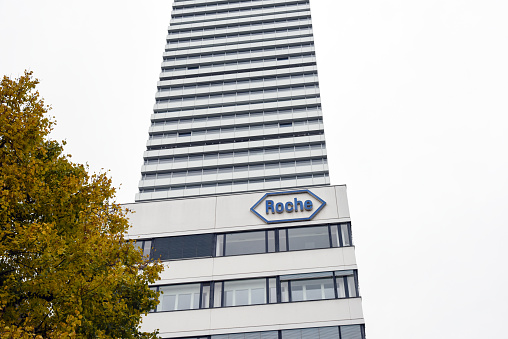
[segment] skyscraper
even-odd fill
[[[165,49],[154,109],[137,201],[166,198],[278,188],[329,184],[329,180],[309,1],[257,0],[253,1],[175,1]]]
[[[351,224],[345,186],[330,186],[329,181],[309,0],[175,0],[156,98],[136,203],[126,205],[136,213],[131,215],[132,228],[129,235],[148,257],[165,261],[166,269],[153,287],[162,293],[158,307],[145,318],[143,326],[147,331],[159,328],[162,338],[201,339],[365,339],[365,332]]]

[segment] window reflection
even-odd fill
[[[245,280],[224,282],[224,306],[240,306],[245,305],[266,304],[266,279],[256,279],[254,280]]]
[[[257,232],[234,233],[226,235],[226,245],[225,254],[226,256],[233,255],[237,255],[259,253],[264,253],[266,250],[265,235],[266,231],[255,231]]]

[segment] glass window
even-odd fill
[[[224,306],[238,306],[247,305],[266,304],[266,279],[254,279],[252,280],[228,281],[224,282]]]
[[[180,285],[166,286],[160,287],[159,291],[162,292],[159,305],[157,307],[157,312],[164,311],[171,311],[180,310],[199,309],[200,284],[189,284],[187,285]]]
[[[344,277],[336,277],[337,295],[338,298],[346,298],[346,293],[345,288]]]
[[[338,227],[337,225],[331,225],[330,227],[331,235],[332,247],[340,247],[340,241]]]
[[[292,228],[288,229],[289,247],[289,251],[296,250],[312,249],[323,248],[330,248],[330,240],[327,226],[321,226],[319,227],[314,227]]]
[[[287,302],[289,302],[289,282],[287,281],[282,281],[280,282],[281,288],[281,301],[282,303]]]
[[[218,308],[218,307],[222,307],[222,291],[223,283],[221,282],[215,282],[214,285],[213,297],[214,301],[213,303],[213,307]]]
[[[236,334],[214,335],[211,336],[211,339],[278,339],[278,331],[272,331],[268,332],[256,332]]]
[[[137,241],[134,243],[134,247],[138,250],[139,250],[143,251],[143,247],[144,241]]]
[[[354,276],[349,276],[347,277],[348,289],[348,293],[350,298],[357,297],[357,292],[356,285],[355,281]]]
[[[277,303],[277,287],[276,289],[277,283],[277,279],[275,278],[269,278],[269,303]]]
[[[350,297],[350,298],[358,296],[356,285],[355,277],[354,275],[354,271],[336,271],[335,274],[336,278],[337,292],[339,298],[343,298]]]
[[[275,252],[275,231],[273,230],[269,230],[271,231],[267,231],[267,251],[268,253],[272,253]]]
[[[343,339],[361,339],[363,338],[361,326],[359,325],[353,325],[351,326],[342,326],[340,327],[341,337]]]
[[[214,234],[201,234],[199,235],[194,235],[159,238],[155,238],[153,241],[153,246],[152,257],[155,259],[167,260],[176,259],[202,257],[211,257],[213,253],[214,238]]]
[[[299,301],[314,300],[331,299],[335,298],[334,286],[332,277],[325,278],[314,279],[290,281],[291,291],[291,301]]]
[[[258,231],[254,232],[247,232],[227,234],[225,238],[226,243],[225,256],[234,255],[250,254],[259,253],[265,253],[266,249],[265,236],[266,231]]]
[[[351,239],[349,229],[349,225],[347,224],[341,224],[341,234],[342,236],[343,246],[351,246]]]
[[[219,234],[218,236],[217,234],[216,249],[216,256],[219,257],[224,255],[224,234]]]
[[[279,230],[279,251],[287,251],[287,244],[286,229],[283,229]]]
[[[201,297],[201,302],[200,307],[203,308],[209,308],[210,306],[210,302],[211,290],[210,283],[203,283]]]
[[[282,339],[339,339],[339,327],[323,327],[321,328],[298,329],[290,330],[285,330],[281,331],[282,333]]]

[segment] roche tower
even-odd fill
[[[159,305],[142,323],[146,330],[160,329],[162,338],[196,339],[365,339],[365,332],[351,224],[345,186],[330,186],[309,0],[174,0],[160,77],[136,203],[126,205],[136,213],[131,215],[132,228],[129,235],[149,258],[164,260],[167,264],[160,280],[152,288],[162,292]]]

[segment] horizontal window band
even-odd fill
[[[197,104],[192,105],[190,104],[185,106],[182,104],[181,106],[175,105],[176,107],[172,109],[174,111],[178,106],[179,110],[177,111],[182,111],[189,110],[189,108],[198,109],[204,109],[223,108],[261,104],[277,103],[281,101],[286,101],[286,102],[298,100],[309,100],[316,99],[320,100],[320,94],[316,88],[317,93],[313,94],[302,93],[301,95],[295,95],[291,93],[284,93],[288,95],[282,96],[282,95],[274,97],[268,98],[253,99],[238,101],[234,101],[218,102],[214,104],[207,103]],[[154,114],[163,113],[170,113],[171,108],[165,107],[159,107],[164,105],[155,103],[154,108]]]
[[[224,133],[252,131],[257,131],[265,129],[274,128],[294,127],[311,125],[312,124],[323,123],[322,115],[317,115],[314,117],[289,118],[283,119],[275,119],[268,121],[261,121],[257,123],[237,123],[233,122],[207,127],[183,128],[183,126],[175,126],[171,130],[167,124],[168,130],[149,132],[149,139],[153,140],[163,138],[170,137],[183,136],[180,134],[187,134],[184,136],[199,135],[217,133]]]
[[[249,118],[272,117],[279,115],[283,116],[286,115],[300,114],[306,112],[318,112],[320,117],[322,116],[321,105],[309,105],[305,106],[290,106],[289,108],[271,109],[264,110],[264,109],[257,110],[253,109],[245,112],[233,110],[230,112],[222,112],[218,114],[213,114],[201,115],[197,114],[193,115],[186,115],[170,118],[152,119],[152,127],[159,126],[194,123],[213,122],[221,122],[229,120],[244,119]]]
[[[162,99],[163,98],[162,93],[167,92],[177,91],[196,90],[217,89],[216,91],[210,91],[209,94],[216,94],[224,92],[219,90],[220,87],[228,86],[257,85],[264,88],[282,88],[284,87],[270,86],[264,86],[264,83],[267,83],[279,81],[304,81],[307,79],[311,79],[314,81],[309,81],[308,84],[317,84],[317,81],[313,79],[318,77],[317,72],[313,71],[309,71],[298,74],[290,75],[253,77],[252,79],[242,79],[226,80],[221,82],[215,81],[203,82],[195,84],[191,84],[158,86],[158,93]]]
[[[279,36],[270,38],[242,40],[233,42],[227,41],[225,42],[215,41],[211,44],[208,43],[192,46],[165,45],[165,50],[163,53],[163,58],[182,57],[188,55],[192,55],[213,53],[221,51],[224,52],[232,52],[245,50],[249,49],[268,48],[283,46],[290,46],[310,44],[314,46],[313,34],[307,33],[309,34],[305,34],[286,36]]]
[[[226,151],[227,150],[221,151],[201,152],[203,151],[192,153],[188,152],[184,155],[162,156],[158,155],[149,157],[145,155],[144,159],[145,165],[154,164],[162,164],[166,161],[186,162],[199,161],[206,157],[221,158],[221,156],[233,157],[263,155],[278,153],[287,153],[303,151],[326,150],[326,145],[324,141],[315,141],[313,142],[303,141],[289,145],[281,145],[276,147],[272,146],[254,147],[235,148],[234,150]]]
[[[260,166],[264,166],[265,170],[294,167],[313,166],[327,164],[327,157],[320,155],[315,157],[297,158],[290,160],[265,161],[251,162],[242,162],[226,165],[220,165],[192,167],[186,167],[186,169],[166,171],[142,171],[142,180],[154,180],[161,179],[178,178],[184,176],[187,172],[187,176],[204,175],[212,175],[214,170],[217,174],[245,172],[249,170],[243,168],[252,167],[250,171],[257,170],[261,170]],[[203,172],[200,174],[194,172],[196,172]]]
[[[189,69],[189,67],[198,66],[202,68],[219,67],[244,63],[257,63],[267,59],[267,57],[278,60],[282,58],[290,59],[291,58],[297,59],[308,55],[315,56],[315,50],[313,45],[302,45],[286,48],[268,48],[265,50],[253,50],[218,54],[220,53],[214,53],[214,55],[202,55],[186,57],[180,57],[168,60],[163,60],[162,69],[175,70],[182,70]]]
[[[189,34],[205,32],[211,31],[242,28],[247,27],[267,25],[280,23],[284,23],[296,21],[304,21],[311,20],[311,16],[307,13],[301,13],[303,14],[293,16],[290,18],[267,18],[255,20],[247,22],[237,23],[225,23],[214,25],[202,26],[199,28],[174,28],[174,30],[171,26],[168,30],[168,35],[179,34]]]
[[[156,103],[180,101],[196,100],[226,98],[230,99],[237,96],[248,95],[271,94],[295,90],[312,89],[319,89],[318,80],[314,80],[297,84],[291,84],[279,85],[275,84],[270,86],[261,86],[257,88],[238,90],[239,89],[222,90],[213,91],[197,94],[190,93],[185,95],[177,94],[170,95],[170,93],[164,95],[161,93],[156,99]]]
[[[207,10],[194,12],[187,14],[172,14],[171,19],[188,18],[194,18],[204,16],[225,14],[238,13],[260,10],[277,8],[292,7],[304,4],[304,5],[309,3],[308,0],[294,0],[292,1],[288,1],[287,3],[271,5],[264,4],[254,5],[248,5],[240,7],[233,9],[227,7],[223,9],[215,10]]]
[[[171,72],[161,73],[159,77],[160,81],[177,80],[183,79],[196,78],[195,80],[199,82],[199,78],[214,76],[224,75],[237,74],[247,73],[255,71],[257,72],[262,71],[281,70],[291,68],[300,68],[316,66],[316,61],[307,61],[309,62],[304,62],[293,64],[271,66],[256,67],[255,69],[250,68],[248,69],[233,70],[221,71],[210,72],[198,74],[186,75],[171,75]]]
[[[187,52],[193,49],[220,48],[227,50],[231,46],[238,46],[244,44],[275,43],[283,41],[288,41],[298,39],[307,39],[313,41],[313,36],[312,32],[298,32],[298,34],[293,34],[297,32],[293,32],[290,36],[282,34],[278,36],[269,36],[263,37],[261,34],[259,37],[247,39],[238,39],[241,41],[224,41],[220,40],[203,43],[202,40],[200,44],[196,42],[192,43],[189,47],[189,43],[175,44],[167,44],[166,43],[164,53],[178,52]],[[237,38],[232,40],[238,40]]]
[[[198,35],[184,38],[182,37],[177,37],[171,38],[171,34],[166,40],[167,44],[192,43],[192,42],[212,40],[217,40],[234,38],[250,36],[255,36],[269,34],[274,34],[287,32],[300,31],[305,30],[312,29],[312,24],[306,23],[294,22],[293,24],[287,25],[283,28],[268,28],[259,27],[258,29],[254,29],[248,30],[248,29],[231,32],[226,32],[215,34],[213,32],[205,33],[202,35]]]
[[[139,189],[139,193],[151,193],[155,192],[178,191],[189,189],[196,189],[216,187],[227,186],[243,185],[263,183],[290,181],[295,180],[314,179],[318,178],[329,177],[329,171],[313,171],[311,172],[293,173],[289,175],[269,176],[246,177],[241,179],[234,180],[230,179],[207,181],[197,181],[185,184],[166,185],[156,186],[141,186]]]
[[[229,20],[233,19],[242,20],[248,20],[257,17],[266,16],[267,14],[276,15],[280,15],[289,14],[297,12],[303,12],[310,13],[310,6],[307,2],[307,4],[302,4],[305,6],[296,6],[293,8],[280,8],[278,11],[270,13],[250,13],[243,15],[232,15],[224,16],[224,15],[213,18],[206,18],[197,19],[193,18],[185,20],[180,20],[183,18],[171,18],[170,22],[170,26],[175,27],[179,25],[200,24],[204,24],[208,23],[219,22],[222,20]]]
[[[189,63],[184,66],[177,68],[173,66],[162,66],[162,74],[173,72],[193,70],[205,70],[224,67],[256,65],[257,64],[281,61],[298,61],[307,58],[311,58],[315,57],[315,51],[310,52],[298,52],[269,56],[261,56],[253,58],[249,56],[250,57],[232,59],[227,62],[215,63],[217,62]]]
[[[226,1],[220,2],[222,1],[206,2],[205,4],[191,5],[178,5],[179,0],[175,2],[175,5],[173,5],[173,12],[177,13],[183,10],[192,10],[198,12],[196,9],[202,9],[202,11],[207,12],[207,8],[211,11],[213,6],[215,10],[219,7],[234,6],[239,6],[239,8],[253,7],[268,6],[264,1],[256,0],[238,0],[236,1]],[[290,4],[299,1],[293,0],[279,1],[284,4]]]
[[[232,144],[240,142],[244,142],[262,140],[273,140],[287,138],[307,136],[318,135],[324,135],[324,129],[318,129],[320,130],[308,131],[296,132],[280,133],[270,134],[266,134],[255,136],[242,137],[224,138],[219,138],[211,140],[193,141],[183,141],[179,142],[169,141],[165,144],[157,145],[151,145],[147,146],[147,150],[157,150],[169,148],[177,148],[197,146],[215,145],[226,144]],[[159,140],[163,141],[166,139],[161,139]]]
[[[326,327],[300,328],[257,332],[235,333],[227,334],[221,334],[189,337],[171,338],[172,339],[255,339],[365,339],[365,324],[355,324],[353,325],[332,326]]]
[[[285,280],[278,276],[274,276],[233,280],[197,282],[184,284],[166,285],[156,285],[149,287],[153,290],[160,293],[158,307],[151,312],[161,312],[244,306],[326,300],[355,298],[359,297],[356,270],[350,275],[335,276],[334,272],[317,272],[310,275],[307,279]],[[311,277],[318,275],[322,277]]]
[[[210,107],[206,107],[197,109],[175,109],[157,112],[154,112],[151,118],[151,122],[166,120],[179,119],[183,117],[188,118],[198,118],[224,116],[230,116],[233,114],[237,114],[241,115],[249,113],[250,114],[257,114],[263,112],[267,112],[269,115],[276,111],[303,110],[308,110],[317,107],[321,110],[321,103],[319,102],[307,102],[307,98],[295,100],[282,100],[272,101],[272,103],[278,105],[273,107],[264,107],[265,102],[255,105],[234,105],[222,107],[223,106],[218,107],[210,111]],[[314,98],[309,98],[313,101],[316,99]]]

